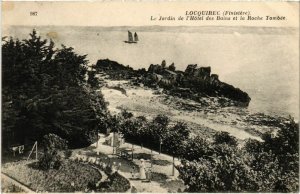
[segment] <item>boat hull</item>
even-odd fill
[[[138,43],[135,41],[123,41],[126,43],[132,44],[133,43]]]

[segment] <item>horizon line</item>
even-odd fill
[[[9,25],[5,24],[1,26],[4,27],[2,26],[9,27],[16,27],[20,26],[25,27],[39,26],[40,27],[100,27],[104,28],[121,27],[128,27],[132,28],[137,27],[170,27],[168,28],[177,27],[186,27],[193,28],[198,27],[196,28],[207,27],[234,27],[251,28],[288,28],[299,29],[299,25],[298,27],[292,26],[255,26],[237,25],[208,25],[198,26],[180,25],[176,26],[158,25],[145,25],[135,26],[125,25],[107,26],[97,26],[93,25],[89,26],[77,25]]]

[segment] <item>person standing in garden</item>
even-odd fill
[[[139,160],[141,161],[139,168],[140,166],[140,179],[142,180],[146,179],[145,168],[145,163],[143,159]]]

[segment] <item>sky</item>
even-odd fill
[[[154,1],[150,2],[121,2],[123,1],[103,2],[88,1],[82,2],[15,2],[11,1],[9,2],[2,2],[2,26],[17,25],[24,25],[37,26],[41,25],[70,26],[146,26],[150,25],[173,26],[183,25],[186,26],[208,26],[212,25],[233,26],[253,26],[288,27],[299,27],[299,2],[158,2]],[[265,16],[283,16],[287,18],[283,21],[251,21],[247,20],[243,21],[164,21],[150,21],[151,16],[156,17],[165,17],[172,16],[176,18],[180,16],[186,17],[186,11],[222,11],[249,11],[252,16],[261,16],[265,18]],[[37,12],[37,16],[30,16],[30,12]]]

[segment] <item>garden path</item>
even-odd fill
[[[134,149],[133,156],[133,160],[118,157],[116,154],[113,154],[113,147],[104,144],[105,140],[104,135],[100,134],[100,139],[98,143],[98,148],[96,142],[89,147],[84,150],[88,150],[88,152],[80,150],[82,154],[90,155],[93,151],[95,155],[98,154],[106,155],[110,163],[115,162],[118,164],[121,163],[121,167],[120,167],[118,172],[123,176],[127,178],[136,189],[136,192],[163,193],[171,192],[175,192],[179,189],[183,190],[184,186],[182,182],[178,178],[178,171],[174,168],[174,176],[172,176],[173,172],[173,159],[171,156],[153,151],[149,149],[127,143],[122,144],[120,148],[127,149]],[[138,176],[140,159],[144,159],[146,162],[146,167],[150,167],[152,162],[152,178],[151,182],[144,182],[138,179],[132,179],[132,167],[134,166],[134,173],[137,178]],[[175,165],[180,162],[175,158]]]

